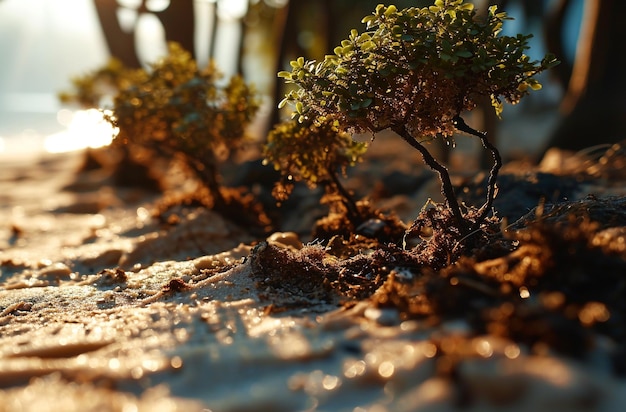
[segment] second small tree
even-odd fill
[[[502,100],[515,104],[532,89],[541,88],[534,76],[558,63],[553,56],[547,55],[540,61],[532,61],[525,53],[530,35],[501,36],[503,22],[508,19],[507,14],[498,12],[496,6],[491,6],[486,17],[480,20],[473,5],[460,0],[436,0],[432,6],[421,8],[415,7],[399,10],[394,6],[379,5],[373,14],[362,19],[368,30],[360,34],[356,29],[321,62],[309,61],[300,58],[292,62],[292,70],[278,73],[287,82],[298,86],[286,96],[281,105],[291,102],[295,106],[294,118],[301,122],[336,122],[340,130],[356,133],[378,132],[389,128],[419,151],[425,163],[439,174],[446,208],[454,220],[451,226],[459,240],[480,228],[491,210],[496,193],[496,179],[502,162],[497,149],[486,138],[485,134],[471,128],[461,119],[461,114],[476,107],[478,98],[488,95],[497,114],[502,112]],[[459,131],[475,135],[491,153],[494,161],[488,181],[486,202],[479,208],[462,207],[456,196],[447,168],[428,151],[423,142],[437,137],[448,138]]]
[[[311,121],[301,122],[291,120],[277,125],[269,132],[268,139],[264,149],[265,164],[272,163],[275,169],[281,173],[281,180],[274,186],[273,195],[279,201],[286,200],[293,190],[294,181],[304,181],[311,189],[320,185],[324,187],[327,196],[338,195],[338,200],[345,208],[348,219],[355,227],[362,223],[362,217],[357,205],[350,194],[340,181],[340,175],[345,175],[348,166],[353,166],[361,159],[367,148],[366,144],[352,140],[349,134],[338,129],[336,122],[330,121],[320,123]]]
[[[120,130],[114,141],[124,144],[136,145],[156,155],[171,159],[180,158],[182,162],[210,193],[214,209],[228,212],[229,206],[221,190],[218,152],[236,149],[246,136],[246,128],[254,118],[259,107],[259,101],[253,88],[245,83],[241,76],[233,76],[223,86],[219,84],[221,76],[213,62],[203,69],[199,68],[190,53],[175,43],[170,43],[168,55],[152,65],[148,71],[139,71],[144,74],[119,90],[114,99],[113,114],[107,118]]]

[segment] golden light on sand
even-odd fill
[[[87,148],[95,148],[105,146],[109,144],[117,133],[117,129],[115,128],[103,118],[103,112],[96,109],[81,110],[73,112],[66,109],[58,111],[57,118],[62,125],[66,126],[66,130],[47,136],[44,142],[44,148],[47,152],[56,153],[72,151]]]

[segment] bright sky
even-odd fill
[[[55,93],[68,88],[70,77],[92,69],[106,62],[108,54],[92,3],[84,0],[0,0],[0,50],[3,62],[0,66],[0,138],[4,138],[0,150],[11,151],[26,151],[40,149],[43,135],[59,131],[62,127],[57,120],[57,113],[61,108]]]
[[[69,89],[71,77],[96,69],[108,60],[108,52],[93,2],[88,0],[0,0],[0,53],[3,57],[0,66],[0,153],[19,152],[70,150],[86,145],[106,145],[109,132],[95,113],[70,112],[60,104],[57,98],[58,92]],[[139,19],[136,34],[140,46],[140,59],[151,62],[164,51],[163,31],[156,16],[147,14]],[[198,31],[198,48],[208,44],[208,26],[202,19],[208,19],[206,4],[212,0],[196,0],[196,20]],[[219,4],[220,16],[225,21],[244,15],[248,0],[223,0]],[[132,11],[140,2],[133,0],[119,0],[118,4],[129,7],[125,11]],[[147,7],[166,7],[170,0],[152,0]],[[236,38],[237,33],[223,33],[224,38]],[[209,58],[199,53],[199,60]],[[224,72],[228,72],[230,67],[222,67]]]

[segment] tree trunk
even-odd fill
[[[117,13],[119,6],[117,0],[93,0],[110,54],[121,61],[126,67],[135,68],[141,67],[135,43],[135,28],[127,32],[123,30],[119,23]],[[160,20],[165,30],[167,41],[173,41],[179,43],[185,49],[195,54],[194,44],[195,26],[193,0],[177,0],[171,2],[167,8],[160,12],[154,13]],[[142,13],[147,11],[143,3],[136,12]]]
[[[228,206],[226,201],[221,192],[221,186],[218,180],[218,173],[215,161],[215,159],[208,159],[213,157],[211,153],[204,158],[204,159],[186,156],[186,163],[192,166],[194,172],[204,186],[208,189],[213,201],[213,209],[219,211],[226,211]]]
[[[554,7],[547,14],[544,24],[544,30],[545,42],[547,49],[556,56],[562,63],[551,69],[551,73],[557,80],[563,90],[567,90],[571,78],[573,62],[566,58],[565,51],[563,33],[563,29],[565,22],[566,15],[572,4],[572,0],[558,0]]]
[[[170,5],[163,11],[155,13],[160,20],[164,28],[167,41],[177,42],[186,50],[195,55],[194,39],[195,29],[194,11],[193,4],[194,0],[176,0],[170,2]]]
[[[626,136],[626,78],[623,71],[626,66],[626,25],[623,20],[626,15],[626,0],[586,0],[584,14],[585,18],[580,37],[572,73],[567,92],[562,104],[563,117],[548,142],[548,147],[557,147],[570,150],[579,150],[600,144],[610,144],[623,140]]]
[[[141,67],[137,54],[135,43],[134,29],[129,32],[124,31],[120,25],[117,16],[118,5],[117,0],[94,0],[94,3],[107,45],[111,56],[116,58],[122,62],[126,67],[133,68],[137,68]]]
[[[392,130],[413,147],[419,151],[426,165],[436,172],[437,172],[442,186],[442,193],[449,209],[451,210],[462,237],[469,234],[469,230],[468,223],[464,217],[451,181],[449,173],[446,167],[434,158],[428,150],[414,138],[409,134],[404,125],[392,127]]]

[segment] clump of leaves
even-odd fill
[[[141,80],[133,82],[127,87],[120,89],[114,100],[113,115],[108,118],[119,130],[116,141],[136,145],[167,158],[179,158],[210,192],[215,209],[224,209],[227,204],[220,189],[217,153],[226,153],[239,147],[245,137],[246,126],[251,122],[259,107],[259,101],[253,88],[245,83],[241,76],[232,76],[225,86],[219,86],[221,76],[213,62],[203,69],[199,69],[191,54],[175,43],[170,43],[168,55],[152,65]]]
[[[497,149],[487,140],[485,135],[467,126],[460,115],[465,111],[472,110],[481,96],[489,96],[497,115],[502,112],[502,100],[515,104],[531,90],[541,88],[534,76],[558,63],[553,56],[548,55],[540,61],[532,61],[525,53],[530,35],[501,36],[503,22],[510,18],[494,6],[490,7],[486,18],[479,18],[472,4],[457,0],[436,0],[432,6],[423,8],[413,7],[399,10],[394,6],[379,5],[373,14],[364,18],[368,30],[363,33],[353,29],[348,38],[321,62],[307,61],[302,57],[291,62],[292,70],[280,72],[279,76],[298,87],[287,94],[280,106],[291,103],[296,107],[292,117],[303,123],[336,122],[340,130],[359,133],[375,133],[389,128],[420,152],[425,163],[439,174],[445,201],[454,221],[450,228],[460,240],[480,227],[490,212],[496,193],[496,178],[502,162]],[[450,138],[457,130],[476,136],[491,153],[494,161],[488,182],[487,199],[479,209],[460,207],[447,168],[431,155],[423,143],[437,137]]]
[[[74,102],[86,107],[106,108],[104,117],[119,130],[114,142],[119,147],[126,147],[170,160],[180,160],[210,193],[214,209],[226,209],[228,202],[220,188],[219,161],[231,151],[240,147],[246,137],[246,129],[258,111],[260,102],[253,87],[245,83],[241,76],[233,76],[225,83],[213,61],[204,68],[199,68],[190,53],[172,41],[165,57],[144,69],[127,68],[116,59],[112,59],[103,67],[87,75],[73,78],[73,91],[60,94],[60,101],[67,103]]]
[[[336,121],[316,122],[299,122],[292,120],[277,125],[270,131],[264,150],[265,164],[271,163],[277,171],[281,172],[281,179],[275,186],[273,192],[274,197],[280,201],[286,200],[293,190],[294,181],[304,181],[312,189],[322,184],[328,196],[339,194],[340,201],[346,209],[351,221],[357,222],[361,219],[358,208],[348,191],[344,188],[339,179],[339,174],[345,175],[347,167],[355,165],[362,157],[366,150],[367,144],[354,141],[348,133],[339,129]]]

